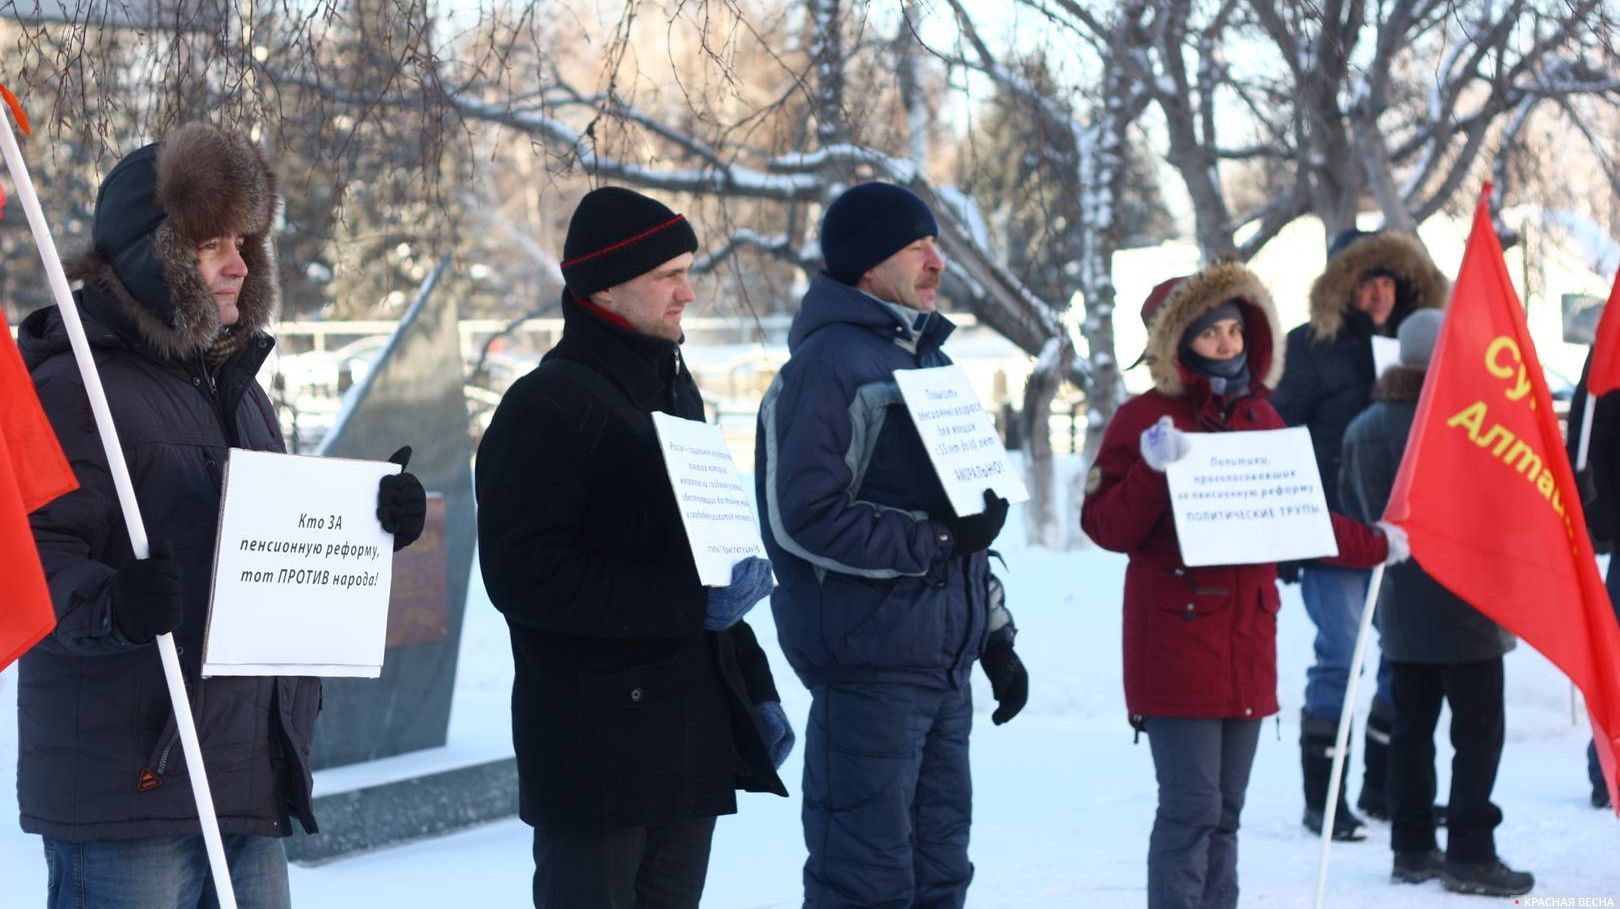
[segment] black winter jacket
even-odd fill
[[[1499,657],[1516,646],[1514,636],[1437,582],[1412,559],[1387,569],[1378,602],[1380,645],[1385,657],[1396,662],[1442,664],[1480,661]],[[1380,519],[1387,504],[1410,433],[1425,374],[1422,368],[1396,365],[1383,375],[1374,390],[1375,402],[1352,422],[1345,435],[1339,493],[1347,515],[1369,524]]]
[[[109,581],[133,557],[100,441],[58,311],[54,307],[34,312],[20,327],[19,342],[44,407],[81,486],[32,514],[31,521],[59,619],[55,632],[22,659],[19,696],[19,800],[23,830],[72,841],[198,833],[199,824],[156,647],[126,641],[111,618]],[[146,346],[114,296],[93,283],[80,293],[86,326],[150,539],[170,541],[183,576],[184,620],[175,634],[222,831],[227,834],[287,835],[289,812],[314,832],[307,759],[320,699],[320,681],[309,678],[200,678],[200,662],[213,567],[222,473],[228,447],[284,452],[274,409],[253,376],[273,346],[270,337],[257,333],[213,375],[204,368],[200,353],[188,362],[162,358]]]
[[[481,570],[493,603],[508,619],[514,655],[513,736],[519,765],[521,816],[526,822],[590,826],[643,826],[735,812],[735,789],[787,794],[768,758],[752,707],[778,698],[765,656],[746,622],[718,634],[703,630],[707,591],[700,585],[650,416],[629,420],[622,409],[703,419],[703,403],[675,345],[613,326],[565,296],[563,337],[539,367],[515,383],[501,402],[479,449],[476,473]],[[612,403],[549,364],[562,359],[604,376],[621,399]]]
[[[1375,333],[1392,337],[1407,315],[1419,308],[1439,308],[1445,305],[1449,285],[1415,237],[1393,233],[1365,235],[1332,256],[1310,290],[1310,321],[1288,332],[1284,361],[1287,367],[1270,401],[1289,426],[1306,426],[1310,432],[1329,511],[1343,511],[1339,498],[1339,462],[1344,433],[1351,421],[1369,405],[1376,376],[1371,339]],[[1354,307],[1355,290],[1362,277],[1374,269],[1394,276],[1397,287],[1396,306],[1384,325],[1376,329],[1368,316]]]

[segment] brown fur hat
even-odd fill
[[[97,198],[91,250],[64,262],[70,278],[93,283],[108,293],[144,343],[170,360],[192,356],[214,343],[220,328],[217,307],[198,273],[196,247],[206,239],[237,234],[244,238],[242,256],[248,271],[238,302],[237,334],[245,336],[262,331],[275,318],[280,296],[271,234],[276,198],[276,177],[258,148],[247,137],[199,121],[177,129],[161,143],[143,148],[123,158],[106,177]]]
[[[1449,292],[1449,281],[1438,269],[1419,240],[1413,235],[1391,232],[1358,235],[1330,257],[1323,272],[1313,283],[1309,297],[1310,321],[1316,343],[1328,343],[1335,339],[1343,326],[1346,315],[1353,306],[1356,287],[1368,272],[1382,270],[1392,273],[1399,288],[1396,313],[1391,317],[1398,322],[1407,313],[1422,308],[1443,308]]]
[[[1148,338],[1145,355],[1155,387],[1166,395],[1180,398],[1186,391],[1178,355],[1181,336],[1200,316],[1229,300],[1238,300],[1244,313],[1245,347],[1252,376],[1260,376],[1266,388],[1274,388],[1283,371],[1283,351],[1275,342],[1283,336],[1271,295],[1256,275],[1240,263],[1227,261],[1213,264],[1181,280],[1159,297],[1149,317]]]

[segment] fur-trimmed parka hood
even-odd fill
[[[1397,364],[1386,370],[1378,379],[1373,390],[1373,400],[1392,403],[1416,403],[1420,396],[1427,371],[1425,367]]]
[[[243,338],[262,331],[272,321],[279,306],[279,285],[270,233],[277,196],[275,175],[258,149],[246,137],[199,121],[179,128],[161,143],[147,146],[123,158],[104,179],[96,200],[91,249],[63,261],[69,279],[99,286],[116,305],[120,317],[132,326],[138,340],[164,359],[183,359],[209,347],[220,333],[218,309],[198,271],[197,246],[207,239],[236,234],[244,238],[241,254],[248,271],[237,304],[240,316],[235,329]]]
[[[1186,393],[1186,377],[1178,353],[1181,336],[1198,318],[1228,300],[1238,300],[1244,314],[1245,347],[1251,375],[1258,377],[1266,388],[1275,388],[1283,372],[1283,350],[1275,342],[1283,336],[1271,295],[1257,276],[1243,265],[1235,262],[1224,262],[1209,266],[1187,277],[1173,287],[1154,311],[1149,326],[1145,356],[1156,389],[1169,396],[1180,397]]]
[[[1356,287],[1368,272],[1381,269],[1393,273],[1397,286],[1397,303],[1389,322],[1396,325],[1409,313],[1421,308],[1443,308],[1449,292],[1449,281],[1438,269],[1419,240],[1413,235],[1391,232],[1380,232],[1360,236],[1330,258],[1323,272],[1313,283],[1309,297],[1310,320],[1315,341],[1324,344],[1333,341],[1343,329],[1347,314],[1353,307]]]

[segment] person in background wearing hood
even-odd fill
[[[602,187],[583,196],[570,221],[563,252],[563,335],[537,368],[514,383],[502,399],[479,448],[476,476],[480,565],[492,603],[507,619],[515,662],[512,733],[518,764],[520,817],[534,828],[533,905],[546,909],[696,909],[704,887],[716,818],[737,811],[736,790],[787,794],[776,772],[795,742],[765,655],[743,617],[772,587],[771,564],[756,556],[737,562],[727,588],[702,586],[651,416],[654,411],[701,422],[706,414],[700,392],[680,356],[682,314],[695,297],[689,278],[698,238],[688,220],[651,198],[621,187]]]
[[[1372,337],[1393,337],[1400,324],[1415,310],[1444,307],[1449,285],[1416,237],[1392,232],[1368,233],[1351,229],[1333,239],[1326,267],[1310,288],[1310,321],[1289,331],[1286,343],[1287,368],[1270,400],[1287,425],[1309,428],[1329,510],[1339,510],[1339,463],[1344,429],[1370,402],[1376,374]],[[1317,631],[1301,716],[1301,759],[1305,809],[1302,822],[1314,833],[1321,833],[1337,728],[1370,574],[1366,571],[1316,561],[1297,569],[1306,610]],[[1388,668],[1381,659],[1372,707],[1365,729],[1363,786],[1356,806],[1374,818],[1389,818],[1385,797],[1391,715]],[[1342,780],[1332,838],[1351,842],[1366,838],[1365,824],[1348,809]]]
[[[804,764],[805,907],[962,907],[974,871],[967,852],[971,814],[969,738],[972,724],[971,667],[980,661],[999,705],[990,719],[998,725],[1015,717],[1027,699],[1028,677],[1013,648],[1015,630],[986,553],[1005,521],[1009,504],[986,489],[983,513],[956,517],[893,378],[896,370],[946,366],[951,362],[940,348],[954,327],[935,307],[944,263],[934,242],[939,228],[922,199],[897,185],[873,182],[853,186],[827,207],[819,236],[827,270],[816,275],[789,332],[790,357],[761,402],[756,443],[756,486],[764,538],[781,581],[771,603],[784,653],[812,695]]]
[[[1392,670],[1393,727],[1391,736],[1389,796],[1394,883],[1420,883],[1439,877],[1452,892],[1515,897],[1531,891],[1534,876],[1507,868],[1496,856],[1493,833],[1503,816],[1490,800],[1505,739],[1503,655],[1516,645],[1512,635],[1439,584],[1414,560],[1392,567],[1384,576],[1377,607],[1384,655]],[[1347,515],[1366,521],[1383,514],[1404,454],[1427,369],[1442,322],[1442,311],[1430,309],[1413,313],[1399,328],[1400,363],[1386,371],[1373,390],[1374,403],[1353,420],[1345,434],[1340,474],[1340,499]],[[1436,791],[1434,732],[1444,702],[1452,711],[1450,738],[1454,747],[1447,820],[1447,848],[1444,856],[1437,850],[1433,801]]]
[[[1198,567],[1183,565],[1164,470],[1189,452],[1188,433],[1281,429],[1284,424],[1266,397],[1283,369],[1274,341],[1279,331],[1271,297],[1255,275],[1237,263],[1221,263],[1154,287],[1141,312],[1149,333],[1145,355],[1155,387],[1123,404],[1111,420],[1086,484],[1081,527],[1099,546],[1129,555],[1124,588],[1124,685],[1131,724],[1148,735],[1158,783],[1158,806],[1147,855],[1149,909],[1229,909],[1238,905],[1237,830],[1263,718],[1276,713],[1276,615],[1280,607],[1275,563]],[[1362,569],[1407,557],[1405,533],[1389,524],[1374,528],[1333,513],[1332,525],[1340,554],[1330,562]]]
[[[83,281],[77,300],[151,542],[148,559],[134,559],[102,445],[59,311],[54,306],[34,312],[20,326],[19,343],[46,411],[80,486],[31,515],[31,523],[59,620],[54,632],[20,660],[18,790],[22,829],[43,836],[51,909],[111,906],[174,909],[217,905],[186,765],[154,638],[173,632],[193,710],[238,904],[245,909],[289,906],[285,850],[291,816],[315,834],[308,760],[322,690],[318,678],[199,677],[227,449],[285,451],[273,407],[254,377],[274,343],[265,332],[280,302],[270,230],[277,192],[273,172],[248,138],[196,122],[122,159],[105,178],[96,201],[90,251],[65,264],[70,279]],[[404,473],[382,480],[377,515],[400,549],[414,541],[424,526],[425,492],[414,476]]]

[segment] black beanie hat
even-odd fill
[[[823,216],[820,233],[820,244],[828,275],[845,284],[854,286],[867,271],[917,239],[938,236],[939,230],[935,218],[925,202],[914,193],[900,186],[882,182],[867,182],[850,188],[833,201]]]
[[[697,236],[686,219],[656,200],[625,188],[609,186],[593,190],[582,198],[571,219],[564,247],[564,260],[560,266],[568,289],[580,298],[629,281],[682,254],[698,250]]]

